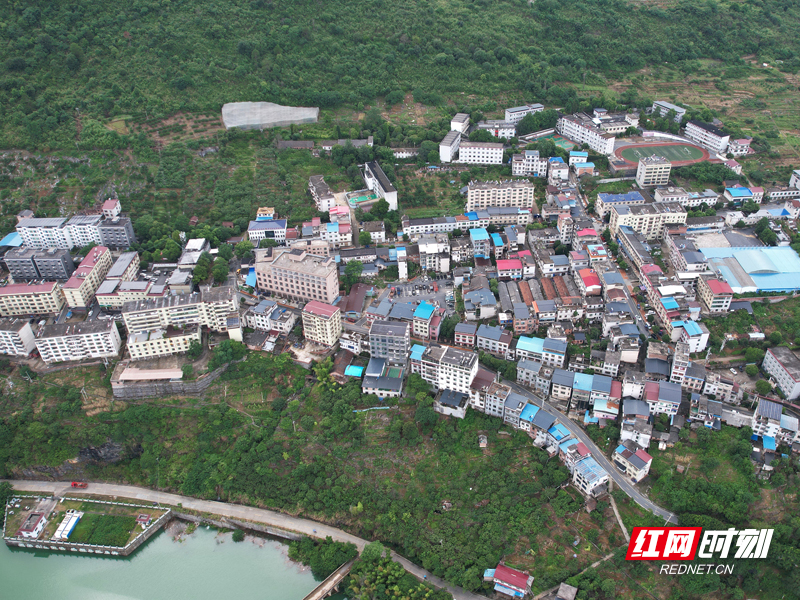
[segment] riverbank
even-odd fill
[[[145,502],[153,502],[175,507],[178,512],[190,512],[211,518],[220,517],[265,525],[283,531],[315,538],[324,539],[329,536],[334,540],[354,544],[361,552],[368,541],[331,526],[265,509],[205,500],[160,492],[141,487],[103,483],[91,483],[89,488],[83,492],[87,495],[124,498]],[[392,551],[392,558],[420,581],[424,581],[436,587],[445,589],[453,595],[454,600],[487,600],[483,597],[451,584],[435,576],[396,553]],[[18,490],[26,490],[38,493],[47,492],[61,496],[67,494],[70,488],[68,482],[12,480],[9,482]]]

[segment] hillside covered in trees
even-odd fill
[[[718,59],[735,68],[748,54],[790,73],[800,69],[800,5],[791,0],[749,0],[734,3],[682,1],[664,6],[631,4],[622,0],[539,0],[531,4],[523,0],[452,0],[446,3],[423,0],[394,3],[383,0],[345,0],[338,2],[239,0],[223,3],[210,0],[138,0],[120,5],[89,1],[79,3],[32,1],[21,3],[4,2],[0,28],[0,147],[73,148],[84,132],[91,138],[103,120],[120,115],[163,116],[177,111],[216,112],[223,102],[253,100],[326,107],[369,103],[382,96],[390,104],[401,103],[404,93],[413,92],[415,100],[432,106],[468,93],[484,99],[509,94],[509,100],[536,100],[562,105],[571,95],[564,83],[598,84],[648,66],[669,64],[691,72],[701,59]]]

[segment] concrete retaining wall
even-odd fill
[[[228,529],[238,529],[254,531],[285,539],[294,540],[300,540],[304,538],[304,535],[294,532],[266,525],[233,519],[224,517],[209,518],[183,513],[173,512],[172,516],[178,519],[188,521],[199,524],[206,523],[218,527]]]
[[[181,381],[158,381],[135,383],[112,382],[113,395],[114,399],[132,400],[170,396],[201,396],[212,383],[222,375],[231,363],[222,366],[213,371],[201,376],[197,380]]]

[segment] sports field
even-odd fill
[[[387,377],[393,378],[397,378],[401,376],[402,372],[402,369],[398,367],[390,367],[387,371]]]
[[[654,155],[663,156],[675,166],[682,166],[709,159],[709,153],[702,148],[686,143],[665,143],[663,144],[637,144],[624,147],[615,151],[615,154],[624,160],[633,164],[637,164],[640,158]]]
[[[576,145],[568,140],[562,136],[558,134],[550,134],[537,139],[536,141],[547,139],[552,140],[556,146],[568,151],[574,148]]]

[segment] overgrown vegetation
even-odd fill
[[[126,545],[132,531],[136,525],[136,517],[115,515],[103,515],[91,513],[85,513],[74,529],[68,540],[72,543],[122,547]]]
[[[311,567],[312,573],[317,580],[324,580],[341,566],[359,555],[355,545],[351,543],[336,542],[329,536],[323,541],[318,541],[308,537],[292,542],[289,549],[289,557],[293,560]]]

